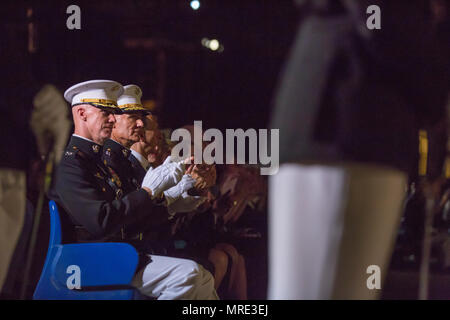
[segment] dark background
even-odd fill
[[[36,51],[32,54],[33,74],[40,82],[52,82],[63,91],[73,84],[92,79],[113,79],[124,85],[133,83],[142,87],[144,100],[153,99],[157,102],[157,109],[161,126],[174,128],[203,119],[203,127],[228,128],[265,128],[268,124],[271,102],[279,74],[294,36],[298,15],[293,1],[271,1],[257,0],[235,1],[203,0],[198,11],[192,10],[189,0],[162,1],[158,0],[92,1],[66,1],[22,2],[33,9],[33,15],[26,20],[33,23],[35,30]],[[72,4],[78,5],[81,10],[81,30],[69,30],[66,26],[67,15],[66,8]],[[225,49],[220,53],[206,49],[200,44],[203,37],[218,39]]]

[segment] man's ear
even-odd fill
[[[83,106],[79,106],[77,110],[77,114],[78,116],[82,121],[86,121],[87,119],[87,108],[86,108]]]

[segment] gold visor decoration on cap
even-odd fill
[[[84,103],[90,103],[98,105],[103,107],[116,108],[117,108],[117,104],[114,100],[102,99],[90,99],[86,98],[81,100]]]
[[[120,105],[118,106],[122,111],[126,112],[127,111],[151,111],[146,109],[145,109],[142,104],[136,103],[131,103],[129,104]]]

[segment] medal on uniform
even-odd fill
[[[108,168],[112,176],[111,181],[115,183],[119,188],[122,186],[121,181],[116,173],[109,167]]]

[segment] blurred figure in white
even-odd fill
[[[428,1],[307,0],[298,2],[305,14],[289,58],[275,102],[276,106],[271,128],[280,128],[280,170],[269,180],[269,299],[376,299],[382,290],[399,222],[407,177],[417,158],[418,129],[430,127],[443,118],[449,83],[437,40],[433,31]],[[371,15],[365,12],[370,5],[376,5],[381,11],[381,29],[368,29],[366,22]],[[368,267],[379,266],[380,285],[374,288],[367,284],[371,273],[367,273]]]

